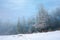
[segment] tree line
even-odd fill
[[[39,10],[39,11],[34,18],[31,18],[26,21],[28,22],[26,22],[24,17],[23,19],[23,24],[20,23],[20,18],[18,18],[17,31],[17,33],[28,33],[41,32],[45,32],[57,30],[60,30],[60,8],[56,8],[55,10],[51,11],[50,15],[48,11],[46,11],[46,9],[42,6]]]

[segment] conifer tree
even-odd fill
[[[21,30],[20,29],[20,18],[18,17],[17,29],[17,33],[19,34]]]
[[[48,12],[45,10],[43,5],[39,6],[42,8],[39,9],[39,13],[37,15],[36,22],[34,26],[36,27],[34,28],[39,28],[36,30],[41,31],[41,29],[43,29],[47,27],[48,26],[47,22],[48,24]]]
[[[23,17],[23,24],[22,22],[23,29],[23,33],[26,33],[26,22],[24,16]]]

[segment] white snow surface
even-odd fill
[[[1,40],[60,40],[60,31],[56,31],[52,32],[47,32],[43,33],[45,32],[41,33],[37,33],[29,34],[24,34],[12,35],[8,35],[2,36],[1,34],[0,39]]]

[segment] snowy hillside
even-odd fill
[[[5,36],[7,35],[3,36],[0,36],[0,40],[60,40],[60,31],[53,31],[55,32],[49,32],[43,33],[39,33],[27,34],[23,34],[13,35],[9,35]]]

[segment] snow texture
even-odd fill
[[[0,36],[0,40],[60,40],[60,31],[56,31],[52,32],[48,32],[44,33],[45,32],[41,33],[37,33],[29,34],[24,34],[12,35],[5,35],[1,36],[3,35]]]

